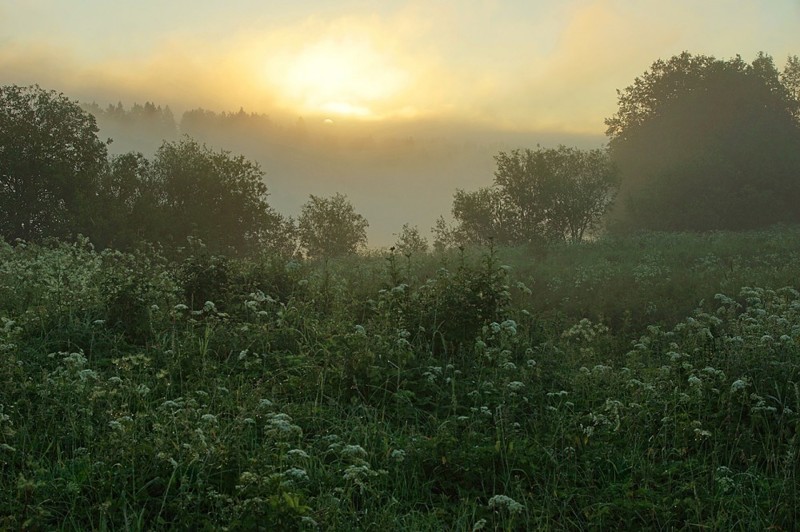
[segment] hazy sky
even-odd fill
[[[504,0],[344,1],[322,0],[144,0],[111,2],[107,0],[0,0],[0,83],[37,84],[65,92],[72,97],[101,103],[154,101],[179,111],[200,106],[217,110],[246,110],[266,113],[370,120],[431,118],[474,122],[497,128],[603,134],[603,120],[616,110],[616,89],[627,86],[655,60],[686,51],[728,58],[740,53],[749,62],[760,49],[774,56],[780,68],[789,54],[800,54],[800,0]]]

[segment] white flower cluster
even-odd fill
[[[282,413],[268,413],[267,419],[266,433],[275,440],[284,440],[299,439],[302,435],[302,430],[298,425],[294,424],[292,418],[288,414]]]
[[[499,510],[505,510],[511,513],[520,513],[525,510],[524,506],[513,499],[505,495],[495,495],[488,500],[488,509]]]

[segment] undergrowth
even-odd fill
[[[558,248],[457,250],[434,256],[398,256],[392,253],[315,263],[267,257],[232,259],[211,255],[196,241],[179,259],[165,259],[155,247],[127,254],[94,250],[89,242],[0,245],[0,490],[0,529],[387,530],[793,529],[799,520],[798,449],[800,434],[800,294],[797,290],[800,231],[786,228],[756,234],[646,235]]]

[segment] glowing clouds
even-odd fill
[[[266,81],[286,106],[311,114],[321,113],[364,118],[379,118],[384,115],[391,114],[394,101],[409,86],[409,73],[397,66],[397,62],[389,52],[380,49],[368,36],[343,38],[332,36],[299,46],[285,45],[266,61]]]

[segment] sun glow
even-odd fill
[[[378,49],[370,39],[364,38],[344,37],[340,38],[326,38],[285,51],[267,62],[266,71],[269,83],[276,88],[280,96],[287,104],[301,112],[315,114],[333,114],[365,119],[380,119],[408,84],[408,74],[401,68],[394,65],[389,54]]]

